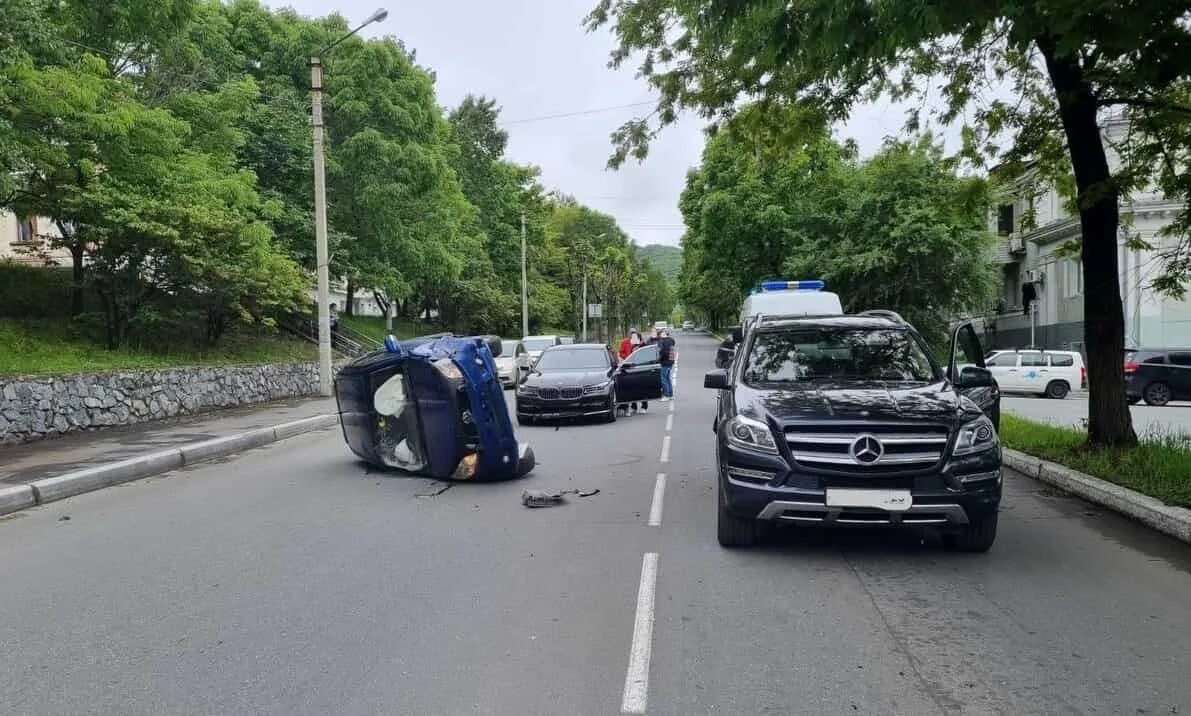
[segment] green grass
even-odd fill
[[[348,316],[340,314],[340,321],[343,326],[352,330],[363,334],[379,342],[383,342],[389,332],[385,327],[385,319],[381,317],[363,316]],[[398,339],[405,339],[425,334],[438,332],[439,329],[429,326],[408,318],[395,318],[392,332]]]
[[[200,344],[181,344],[166,350],[157,350],[125,348],[110,351],[75,329],[69,319],[20,320],[0,318],[0,375],[15,375],[110,371],[128,369],[161,368],[192,365],[273,363],[316,360],[316,347],[307,343],[277,335],[245,331],[228,333],[213,347]]]
[[[1137,447],[1122,449],[1089,448],[1085,430],[1051,425],[1033,421],[1009,414],[1003,414],[1001,425],[1001,437],[1008,447],[1051,461],[1156,498],[1170,505],[1191,508],[1191,435],[1155,434],[1145,436]]]

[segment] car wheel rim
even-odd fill
[[[1168,389],[1163,385],[1158,385],[1151,387],[1150,392],[1151,399],[1155,402],[1168,402]]]

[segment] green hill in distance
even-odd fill
[[[679,247],[657,244],[649,244],[638,248],[638,255],[646,259],[662,273],[671,285],[677,285],[682,263],[682,251]]]

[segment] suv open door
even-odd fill
[[[987,368],[980,340],[971,323],[963,323],[954,330],[950,345],[947,377],[955,386],[957,391],[974,401],[990,419],[998,430],[1000,417],[1000,390],[992,374]]]

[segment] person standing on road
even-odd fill
[[[622,340],[619,349],[618,354],[621,361],[626,359],[638,348],[645,344],[645,341],[638,330],[634,328],[630,328],[629,335]],[[638,402],[633,402],[630,404],[621,404],[618,409],[622,409],[626,416],[630,411],[635,414],[638,410]],[[640,412],[645,413],[648,408],[648,401],[641,401],[640,406]]]
[[[677,355],[675,343],[668,330],[663,330],[658,340],[661,370],[662,392],[662,402],[667,402],[673,398],[672,372]]]

